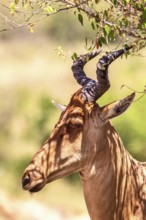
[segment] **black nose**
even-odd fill
[[[23,188],[28,184],[30,183],[30,178],[29,174],[25,176],[22,181],[22,186]]]

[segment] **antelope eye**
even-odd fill
[[[68,126],[69,129],[78,129],[82,127],[82,124],[80,123],[69,123]]]
[[[75,125],[71,123],[70,122],[67,126],[67,130],[70,131],[73,129],[75,129]]]

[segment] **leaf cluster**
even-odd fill
[[[1,5],[9,10],[12,18],[9,18],[10,30],[17,28],[28,26],[30,27],[30,32],[33,33],[33,26],[41,20],[60,12],[65,11],[71,11],[76,17],[81,25],[86,28],[85,16],[86,16],[91,27],[95,33],[94,46],[97,47],[101,46],[105,44],[108,45],[111,43],[116,43],[117,47],[120,45],[131,44],[133,45],[134,51],[138,51],[146,46],[146,0],[101,0],[103,1],[95,0],[32,0],[12,0],[10,5],[2,4]],[[102,8],[100,11],[99,6],[102,3]],[[0,31],[8,30],[8,29],[3,29]]]

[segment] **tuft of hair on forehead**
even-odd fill
[[[73,94],[68,105],[67,106],[65,111],[63,111],[57,124],[56,125],[56,126],[60,126],[65,123],[71,122],[75,123],[73,122],[78,119],[84,121],[86,115],[91,113],[95,104],[87,102],[82,95],[82,89],[79,89]]]
[[[82,88],[78,90],[77,90],[72,96],[68,105],[69,106],[84,107],[84,106],[86,102],[86,101],[83,96],[82,93]]]
[[[80,112],[82,109],[82,111],[86,111],[91,112],[95,104],[96,103],[91,102],[91,103],[87,101],[84,97],[82,92],[82,88],[80,89],[76,92],[73,94],[67,107],[68,110],[69,108],[73,110],[77,109],[79,110],[80,108]]]

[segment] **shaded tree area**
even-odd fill
[[[116,47],[120,46],[118,45],[132,44],[133,48],[133,52],[138,51],[146,46],[146,4],[145,0],[140,0],[136,1],[130,0],[105,0],[101,1],[97,0],[43,0],[44,1],[36,0],[15,0],[11,1],[3,1],[3,3],[0,3],[1,9],[0,15],[2,22],[1,28],[1,32],[5,31],[12,30],[28,26],[31,33],[35,27],[41,20],[48,19],[52,16],[59,13],[72,13],[78,20],[81,25],[86,29],[86,24],[90,25],[93,31],[92,42],[88,46],[88,50],[104,45],[110,45],[110,43],[116,43]],[[72,29],[76,30],[74,24]],[[60,21],[58,20],[56,23]]]

